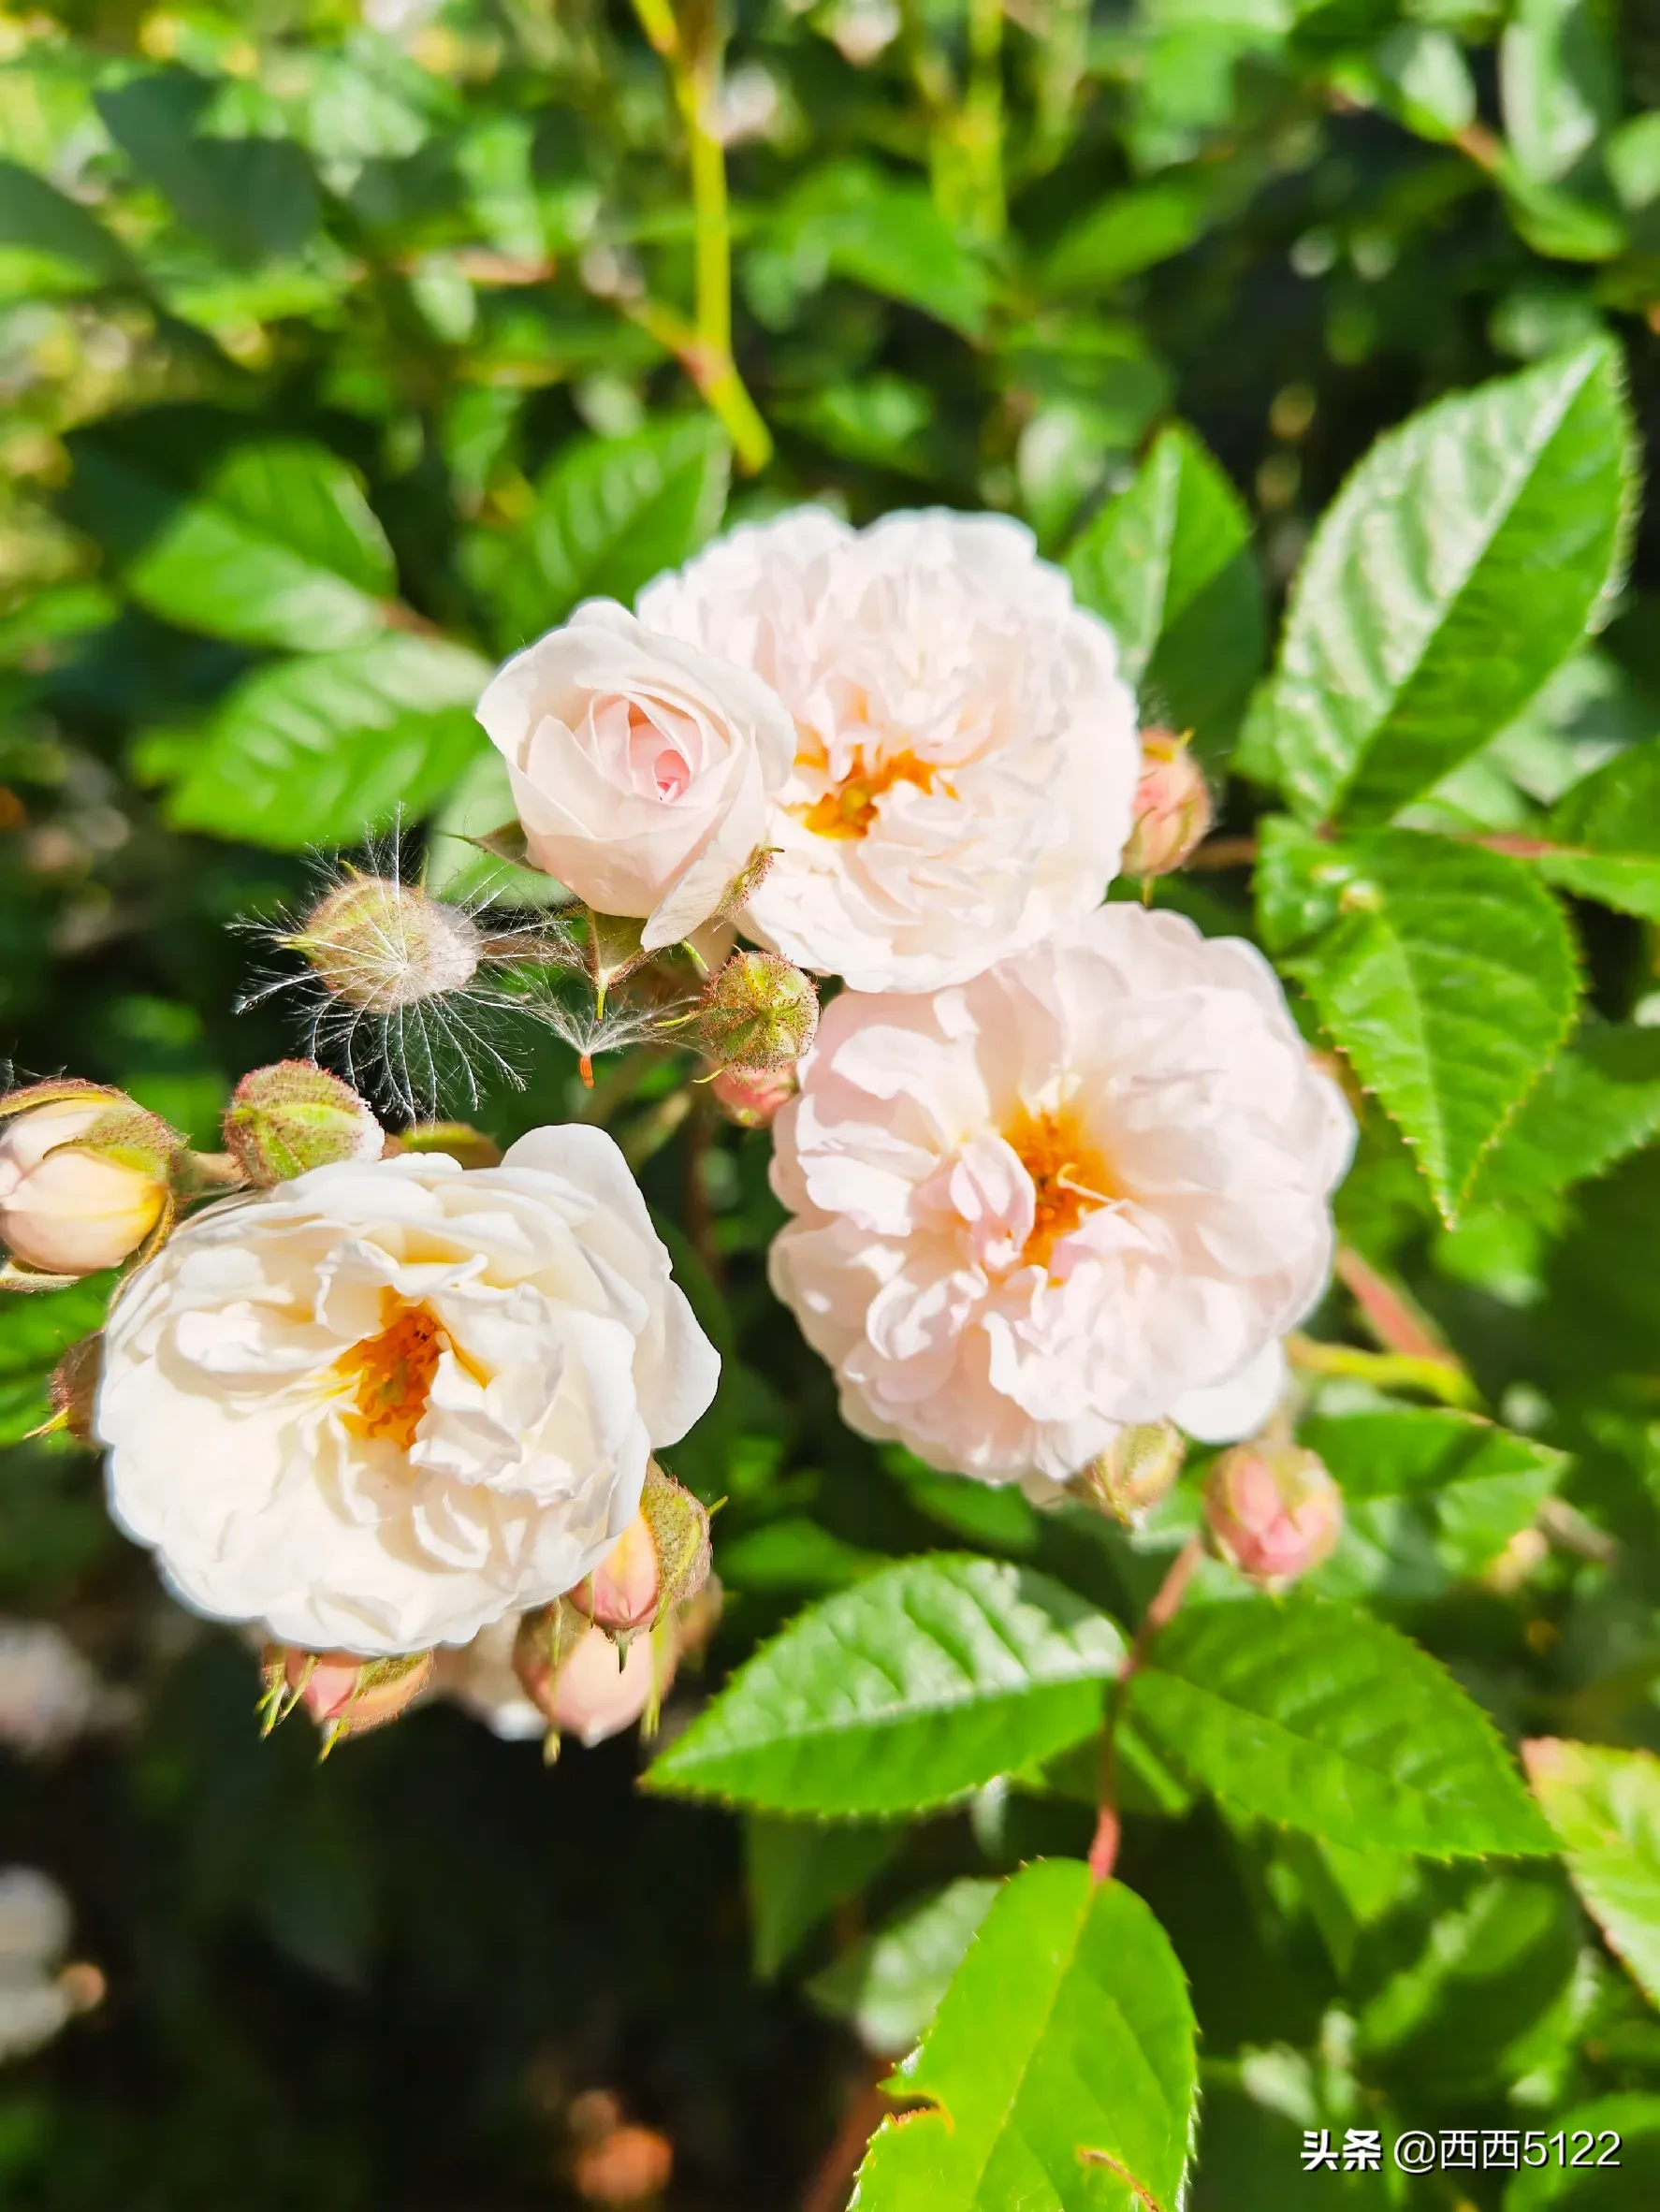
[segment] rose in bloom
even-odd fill
[[[212,1617],[263,1622],[283,1643],[377,1657],[464,1641],[499,1616],[551,1600],[598,1566],[637,1512],[651,1448],[680,1437],[711,1401],[720,1362],[670,1275],[668,1259],[614,1141],[595,1128],[565,1126],[531,1132],[495,1167],[467,1170],[438,1153],[323,1166],[260,1194],[214,1207],[182,1229],[119,1297],[109,1320],[95,1427],[109,1448],[111,1510],[133,1537],[151,1546],[184,1602]]]
[[[783,706],[754,675],[673,637],[655,634],[613,602],[594,602],[505,664],[479,699],[478,719],[505,759],[531,859],[603,914],[643,918],[642,946],[648,952],[682,939],[709,917],[766,834],[768,800],[787,776],[794,738]]]
[[[892,515],[862,533],[812,508],[736,531],[640,596],[646,622],[756,672],[781,698],[794,719],[794,765],[773,805],[766,840],[779,854],[746,910],[750,930],[799,966],[842,975],[859,991],[925,990],[965,980],[1098,904],[1128,836],[1141,763],[1135,712],[1108,628],[1073,605],[1065,575],[1037,559],[1030,532],[1006,518],[937,512]]]
[[[838,1375],[844,1418],[864,1434],[900,1441],[933,1465],[989,1478],[1065,1480],[1110,1445],[1120,1425],[1172,1419],[1209,1441],[1246,1433],[1263,1419],[1282,1381],[1278,1340],[1319,1295],[1332,1256],[1329,1196],[1347,1162],[1353,1122],[1335,1084],[1311,1066],[1270,968],[1241,940],[1206,940],[1182,917],[1115,904],[967,985],[920,997],[844,993],[830,1004],[800,1073],[801,1090],[775,1123],[774,1186],[795,1215],[772,1248],[772,1283]]]

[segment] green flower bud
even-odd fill
[[[743,951],[735,953],[706,985],[698,1013],[699,1035],[706,1053],[722,1068],[736,1067],[754,1071],[776,1070],[794,1065],[810,1047],[818,1023],[818,993],[810,978],[790,962],[769,952]]]
[[[380,1157],[386,1138],[370,1108],[346,1083],[309,1062],[285,1061],[254,1070],[240,1082],[223,1120],[225,1144],[250,1184],[266,1188],[324,1164]]]
[[[1154,1423],[1135,1424],[1121,1429],[1111,1444],[1073,1478],[1070,1487],[1077,1495],[1128,1527],[1135,1525],[1170,1492],[1179,1475],[1186,1456],[1187,1441],[1172,1422],[1166,1420]]]
[[[281,941],[302,954],[329,993],[365,1012],[389,1014],[425,999],[465,989],[476,974],[485,952],[476,925],[462,909],[434,899],[417,888],[392,879],[352,874],[325,895],[298,930]]]

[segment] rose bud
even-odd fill
[[[1215,1549],[1250,1580],[1268,1590],[1283,1590],[1328,1558],[1337,1543],[1343,1521],[1342,1494],[1316,1453],[1293,1445],[1258,1442],[1237,1446],[1224,1453],[1214,1465],[1205,1492],[1205,1517]]]
[[[742,1128],[768,1128],[779,1112],[798,1088],[793,1070],[764,1071],[734,1067],[721,1070],[710,1082],[709,1089],[726,1118]]]
[[[1181,867],[1210,830],[1213,809],[1203,774],[1190,753],[1187,737],[1157,729],[1143,733],[1143,764],[1134,802],[1132,828],[1120,863],[1126,873],[1144,878],[1163,875]]]
[[[1111,1444],[1074,1477],[1070,1486],[1075,1494],[1127,1526],[1134,1526],[1171,1492],[1179,1475],[1186,1457],[1187,1440],[1172,1421],[1164,1420],[1155,1423],[1134,1424],[1121,1429]]]
[[[515,1650],[514,1666],[524,1690],[549,1724],[546,1755],[557,1758],[561,1736],[570,1732],[589,1749],[631,1726],[660,1700],[672,1681],[676,1656],[671,1630],[633,1638],[625,1650],[563,1599],[523,1619]]]
[[[485,953],[477,926],[461,908],[434,899],[412,884],[380,877],[350,874],[319,901],[299,929],[280,941],[302,954],[328,992],[362,1011],[387,1015],[429,998],[465,989],[473,982]]]
[[[169,1212],[172,1167],[182,1146],[173,1131],[120,1092],[85,1084],[33,1085],[0,1101],[0,1241],[24,1267],[55,1277],[76,1277],[120,1264],[141,1246]]]
[[[239,1083],[223,1120],[225,1145],[251,1184],[266,1188],[324,1164],[380,1157],[385,1142],[384,1133],[369,1107],[348,1084],[310,1062],[285,1061],[254,1070]]]
[[[705,1051],[721,1068],[735,1067],[750,1071],[775,1072],[793,1066],[812,1044],[819,1013],[816,986],[806,973],[777,953],[746,950],[735,954],[706,984],[698,1013],[698,1030]]]
[[[267,1645],[262,1666],[264,1730],[266,1734],[298,1706],[302,1704],[323,1735],[322,1755],[326,1756],[343,1738],[364,1734],[399,1718],[430,1685],[435,1665],[432,1651],[376,1659],[339,1651],[319,1654],[278,1644]]]
[[[658,1623],[667,1611],[693,1598],[706,1580],[710,1563],[709,1518],[702,1504],[652,1461],[648,1464],[639,1513],[600,1566],[569,1594],[570,1603],[593,1624],[623,1636]]]

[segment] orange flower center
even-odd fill
[[[338,1361],[338,1370],[352,1386],[357,1409],[351,1423],[364,1436],[386,1439],[406,1452],[412,1446],[426,1407],[439,1361],[447,1341],[435,1317],[424,1305],[398,1306],[388,1292],[384,1294],[388,1317],[381,1332],[354,1346]]]
[[[864,837],[876,818],[879,801],[896,783],[908,782],[925,792],[932,790],[937,768],[905,749],[874,764],[866,764],[863,750],[855,751],[852,768],[848,776],[798,812],[808,831],[828,837],[855,838]],[[823,766],[823,760],[807,756],[810,764]]]
[[[1003,1134],[1033,1182],[1035,1193],[1034,1224],[1021,1255],[1022,1262],[1047,1268],[1056,1243],[1078,1228],[1085,1218],[1119,1197],[1106,1163],[1084,1135],[1074,1115],[1067,1112],[1032,1113],[1023,1110]]]

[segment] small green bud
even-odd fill
[[[1135,1526],[1173,1487],[1186,1458],[1186,1439],[1172,1421],[1162,1420],[1155,1423],[1134,1424],[1121,1429],[1109,1446],[1071,1480],[1074,1493],[1126,1526]]]
[[[754,1071],[780,1070],[794,1065],[811,1045],[818,1022],[818,994],[810,977],[777,953],[740,950],[706,984],[698,1013],[699,1035],[706,1052],[721,1068],[736,1067]]]
[[[325,895],[296,932],[282,941],[302,954],[329,992],[363,1011],[383,1014],[468,987],[478,970],[484,951],[476,925],[462,909],[432,898],[416,887],[387,878],[352,874]]]
[[[251,1185],[266,1188],[325,1164],[379,1157],[386,1142],[382,1129],[367,1104],[342,1080],[309,1062],[284,1061],[251,1071],[239,1083],[223,1120],[224,1143]]]

